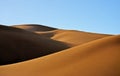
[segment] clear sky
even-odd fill
[[[31,23],[34,24],[43,24],[49,26],[60,28],[70,29],[74,29],[84,31],[101,33],[116,34],[120,34],[120,0],[0,0],[0,24],[10,25],[17,24]]]

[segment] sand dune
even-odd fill
[[[56,30],[44,32],[35,32],[43,36],[48,37],[55,40],[70,44],[74,46],[74,45],[78,45],[86,43],[94,40],[109,36],[113,36],[112,35],[104,34],[92,33],[80,31],[70,30],[62,30],[58,29],[60,30]]]
[[[4,26],[0,26],[0,60],[1,64],[11,63],[15,64],[11,64],[5,65],[0,66],[0,76],[120,76],[120,35],[114,35],[100,34],[84,32],[80,31],[70,30],[62,30],[58,29],[41,31],[40,30],[44,28],[40,28],[39,27],[40,31],[32,30],[24,31],[27,30],[24,26],[22,29]],[[19,62],[17,63],[13,63],[15,62]],[[70,46],[73,45],[72,47]],[[73,46],[76,45],[78,46]]]
[[[19,25],[15,25],[11,26],[14,27],[26,30],[31,31],[47,31],[56,30],[56,28],[46,26],[42,25],[34,24],[23,24]]]
[[[11,27],[4,26],[0,25],[0,65],[5,64],[17,62],[33,58],[38,57],[49,54],[55,52],[68,48],[70,47],[66,44],[61,42],[46,38],[43,37],[34,33],[20,29],[15,28]]]
[[[11,65],[4,66],[0,67],[1,72],[1,75],[6,76],[42,76],[120,76],[120,54],[120,36],[110,36],[112,37],[108,37],[97,40],[78,46],[56,53],[43,57],[36,59],[20,63]]]
[[[74,45],[78,45],[88,42],[98,39],[108,36],[112,36],[111,35],[105,34],[92,33],[80,31],[72,30],[67,30],[59,29],[51,27],[41,25],[33,24],[23,24],[19,25],[11,26],[13,27],[20,28],[26,30],[34,32],[45,37],[49,37],[48,38],[63,42],[74,46]]]
[[[109,36],[111,35],[104,34],[90,33],[81,31],[69,30],[64,30],[60,31],[62,30],[58,31],[60,30],[56,31],[57,34],[51,38],[58,41],[60,41],[68,43],[75,45],[79,45],[84,43],[98,39],[108,36]]]

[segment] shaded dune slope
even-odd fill
[[[56,35],[56,30],[52,30],[54,31],[49,31],[41,32],[37,31],[33,32],[43,36],[51,39],[52,37]]]
[[[0,67],[0,75],[3,76],[120,76],[120,41],[120,37],[119,35],[117,36],[113,36],[102,38],[101,39],[86,43],[82,45],[77,46],[66,50],[64,50],[60,52],[49,55],[39,58],[28,61],[23,62],[15,64],[3,66]]]
[[[23,24],[19,25],[15,25],[11,26],[14,27],[26,30],[31,31],[47,31],[56,30],[56,28],[46,26],[42,25],[34,24]]]
[[[65,49],[69,48],[69,46],[67,44],[57,41],[47,38],[44,37],[32,32],[26,31],[25,30],[11,27],[0,25],[0,65],[13,63],[26,60],[42,56],[52,53]]]

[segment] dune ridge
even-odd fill
[[[120,51],[119,52],[120,46],[120,37],[119,35],[117,36],[112,36],[104,38],[78,46],[66,50],[60,51],[60,52],[49,55],[36,59],[35,59],[28,61],[20,63],[4,66],[0,67],[1,73],[1,75],[10,76],[8,75],[17,76],[37,76],[57,76],[55,75],[60,76],[119,76],[120,74],[120,65],[119,67],[120,61],[120,55],[119,57]],[[26,68],[28,69],[23,69]]]
[[[80,31],[71,30],[67,30],[57,29],[59,30],[55,30],[44,32],[34,32],[36,33],[49,38],[55,40],[63,42],[71,45],[74,46],[86,43],[87,42],[94,41],[95,40],[109,36],[111,36],[113,35],[105,34],[92,33]]]
[[[43,36],[54,40],[63,42],[72,45],[70,46],[74,46],[86,43],[87,42],[102,38],[107,36],[111,36],[113,35],[104,34],[92,33],[81,31],[71,30],[67,30],[55,28],[41,25],[33,24],[22,24],[21,25],[17,25],[13,26],[15,25],[11,26],[14,27],[26,30],[31,31],[38,34]],[[46,30],[46,29],[50,29],[51,30]],[[41,30],[45,29],[44,30],[44,31]],[[35,30],[36,29],[38,30]]]
[[[58,41],[60,41],[68,43],[75,45],[78,45],[83,44],[87,42],[102,38],[104,37],[111,36],[111,35],[104,34],[90,33],[81,31],[69,30],[64,30],[60,31],[62,30],[58,31],[60,30],[56,31],[57,34],[51,38]]]
[[[58,28],[49,27],[44,25],[34,24],[22,24],[18,25],[12,25],[12,27],[14,27],[26,30],[31,31],[47,31],[56,30]]]

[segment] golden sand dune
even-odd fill
[[[85,44],[70,48],[71,49],[64,50],[60,52],[49,55],[39,58],[28,61],[23,62],[15,64],[3,66],[0,67],[0,75],[3,76],[120,76],[120,41],[120,37],[119,35],[117,36],[113,36],[102,38],[98,40],[93,41]]]
[[[109,36],[111,35],[104,34],[90,33],[81,31],[69,30],[64,30],[60,31],[62,30],[58,31],[60,30],[56,31],[57,34],[51,38],[58,41],[60,41],[68,43],[75,45],[79,45],[84,43],[98,39],[108,36]]]
[[[72,45],[72,46],[77,45],[78,45],[88,42],[98,39],[108,36],[112,36],[110,35],[104,34],[92,33],[80,31],[72,30],[67,30],[59,29],[51,27],[41,25],[33,24],[23,24],[19,25],[15,25],[11,27],[14,27],[30,31],[34,32],[42,36],[52,39],[66,43]]]
[[[120,76],[120,35],[113,35],[101,34],[85,32],[81,31],[69,30],[58,29],[41,25],[31,24],[27,24],[23,25],[9,26],[11,27],[0,25],[0,72],[0,76]],[[4,64],[8,64],[9,65],[4,65]],[[73,46],[76,45],[78,46]]]
[[[41,36],[32,32],[27,31],[20,29],[6,26],[0,25],[0,65],[5,64],[6,64],[22,61],[29,59],[36,58],[34,57],[39,57],[45,55],[55,52],[68,48],[70,47],[67,44],[57,41],[47,38]]]
[[[80,31],[70,30],[62,30],[58,29],[60,30],[56,30],[44,32],[35,32],[43,36],[48,37],[52,39],[66,43],[73,45],[78,45],[86,43],[94,40],[109,36],[112,36],[107,34],[102,34],[92,33]]]
[[[32,31],[47,31],[56,30],[56,28],[46,26],[42,25],[34,24],[23,24],[19,25],[13,25],[12,27],[20,28],[25,30]]]

